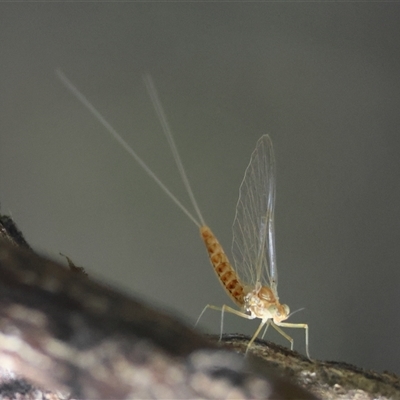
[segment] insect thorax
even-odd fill
[[[267,286],[260,286],[256,285],[256,288],[247,292],[246,296],[244,298],[244,309],[246,313],[254,317],[266,320],[272,318],[276,324],[288,318],[289,312],[289,307],[284,304],[280,304],[272,290]]]

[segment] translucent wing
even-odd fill
[[[247,168],[239,190],[239,195],[233,227],[233,238],[232,251],[237,273],[244,284],[255,287],[256,283],[267,285],[277,294],[277,286],[278,280],[275,251],[274,216],[275,192],[275,162],[272,143],[269,135],[263,135],[258,141]]]

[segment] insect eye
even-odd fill
[[[289,315],[290,313],[290,309],[288,305],[284,304],[283,307],[286,315]]]

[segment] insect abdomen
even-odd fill
[[[200,233],[209,255],[210,260],[217,275],[223,287],[234,302],[241,307],[244,303],[244,289],[237,275],[218,241],[208,226],[202,226],[200,229]]]

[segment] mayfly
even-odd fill
[[[306,353],[309,358],[308,341],[308,324],[282,322],[289,317],[290,311],[288,306],[279,302],[277,287],[278,283],[274,236],[275,170],[275,162],[271,138],[265,134],[259,139],[253,152],[240,187],[233,228],[233,253],[236,269],[232,267],[221,245],[205,222],[195,198],[185,171],[160,101],[150,76],[145,75],[144,79],[153,104],[172,152],[178,169],[198,218],[192,215],[161,181],[114,128],[106,120],[101,114],[61,71],[57,71],[57,75],[63,83],[73,94],[96,118],[119,143],[139,164],[184,213],[200,228],[200,234],[205,244],[212,265],[223,287],[231,299],[241,310],[237,310],[226,305],[219,307],[207,305],[200,316],[209,308],[231,313],[247,319],[260,318],[261,322],[247,346],[247,352],[263,327],[267,329],[270,324],[285,338],[289,341],[293,350],[293,339],[280,328],[301,328],[305,330]]]

